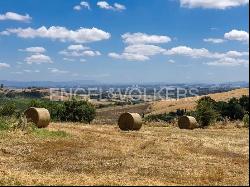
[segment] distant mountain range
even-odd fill
[[[35,87],[56,88],[72,88],[81,87],[92,86],[117,85],[115,86],[124,85],[130,85],[137,84],[137,83],[124,84],[124,83],[119,84],[119,83],[114,84],[110,84],[102,83],[92,80],[86,80],[66,81],[59,82],[49,81],[16,81],[0,80],[0,84],[3,84],[5,88],[6,87],[19,88]],[[225,87],[240,88],[249,87],[249,82],[244,81],[240,81],[236,82],[216,83],[164,83],[150,83],[138,84],[148,86],[151,85],[163,85],[180,86],[180,87],[184,86],[188,86],[203,87]]]
[[[57,87],[78,87],[91,85],[95,85],[100,84],[96,81],[92,80],[88,80],[70,81],[61,82],[47,81],[14,81],[0,80],[0,84],[3,84],[5,88],[6,87],[22,88],[33,87],[44,87],[48,88]]]

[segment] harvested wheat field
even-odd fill
[[[173,127],[154,127],[144,126],[139,132],[123,132],[116,126],[95,125],[85,126],[78,124],[57,124],[53,123],[49,126],[49,130],[55,132],[60,129],[67,133],[67,136],[55,137],[40,137],[28,134],[24,134],[18,131],[6,133],[0,132],[0,185],[249,185],[249,174],[249,131],[245,128],[217,129],[207,129],[183,130]]]
[[[159,114],[167,112],[167,113],[170,112],[176,111],[178,109],[183,109],[192,110],[194,109],[196,105],[196,101],[198,101],[201,97],[205,97],[203,96],[197,96],[199,97],[194,97],[184,98],[177,100],[173,99],[169,100],[164,100],[152,103],[152,104],[150,107],[151,113],[154,114]],[[209,94],[208,96],[217,101],[227,101],[232,98],[235,97],[235,98],[239,98],[243,95],[249,95],[249,88],[243,88],[241,89],[237,89],[230,91],[221,93]]]

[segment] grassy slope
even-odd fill
[[[175,111],[178,109],[183,109],[192,110],[194,109],[196,105],[196,101],[202,97],[191,97],[189,98],[185,98],[177,100],[169,100],[156,102],[154,103],[150,106],[152,115],[153,114],[159,114],[167,112]],[[226,101],[233,97],[239,98],[240,97],[243,95],[249,95],[249,89],[247,88],[243,89],[237,89],[232,91],[220,93],[213,94],[209,94],[210,97],[218,101]]]
[[[53,131],[62,130],[71,135],[64,137],[40,137],[29,135],[24,135],[19,132],[13,133],[0,133],[0,184],[5,185],[15,184],[30,185],[61,185],[167,185],[245,185],[249,184],[249,180],[248,176],[249,170],[248,166],[249,162],[249,131],[246,129],[226,129],[222,130],[207,129],[203,130],[199,129],[192,131],[181,130],[177,128],[151,127],[144,126],[142,130],[138,132],[122,132],[115,126],[103,126],[97,125],[85,126],[73,124],[51,124],[49,130]]]

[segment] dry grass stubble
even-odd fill
[[[32,136],[23,135],[19,133],[0,134],[0,185],[18,184],[27,185],[62,185],[245,185],[249,184],[248,172],[249,154],[249,137],[247,129],[197,129],[192,131],[186,130],[181,130],[177,128],[153,127],[144,126],[140,132],[122,132],[115,126],[104,126],[96,125],[86,126],[71,124],[52,124],[49,129],[52,131],[61,130],[68,132],[72,136],[65,138],[48,139],[43,139]]]

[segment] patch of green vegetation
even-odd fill
[[[47,99],[41,99],[43,98],[38,99],[18,98],[14,98],[0,97],[0,116],[14,116],[18,118],[19,118],[24,111],[30,107],[45,108],[49,110],[52,122],[53,121],[61,121],[80,122],[91,123],[89,122],[93,121],[96,115],[96,110],[94,106],[95,105],[93,105],[87,101],[76,100],[75,98],[71,101],[51,101]]]
[[[175,120],[178,116],[183,116],[185,114],[185,110],[177,109],[176,112],[173,112],[161,114],[155,114],[149,115],[144,118],[144,121],[153,122],[153,121],[156,122],[163,121],[167,122],[171,122]]]
[[[69,137],[69,133],[68,135],[65,131],[57,130],[59,131],[50,131],[47,129],[38,129],[34,123],[27,122],[27,119],[24,117],[22,116],[18,119],[17,119],[6,117],[0,117],[0,135],[4,135],[6,131],[12,131],[19,130],[25,132],[25,134],[28,134],[36,136],[34,137],[45,138],[64,138]]]
[[[65,138],[69,136],[69,134],[68,134],[64,131],[59,130],[57,131],[50,131],[47,129],[39,129],[37,128],[33,130],[32,133],[35,136],[41,138]]]
[[[208,126],[217,121],[222,121],[226,119],[233,120],[242,120],[247,128],[249,125],[249,96],[247,96],[243,95],[240,99],[235,98],[231,98],[228,102],[220,101],[216,101],[210,97],[209,96],[205,96],[198,100],[197,103],[196,109],[194,111],[190,111],[182,110],[179,109],[175,112],[165,113],[163,114],[149,115],[143,119],[146,121],[161,121],[170,122],[174,120],[180,116],[186,115],[190,116],[194,116],[197,120],[201,127],[205,127]]]
[[[249,127],[249,115],[247,114],[245,114],[243,118],[243,122],[245,126],[245,127]]]
[[[1,117],[0,118],[0,131],[3,131],[10,130],[11,126],[10,122],[6,119]]]

